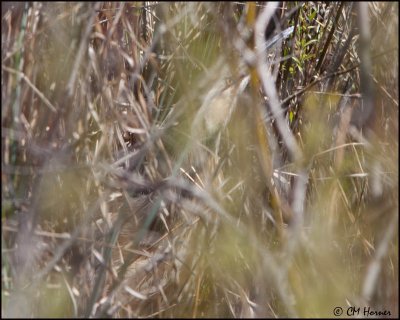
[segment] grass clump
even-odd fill
[[[392,317],[398,316],[398,41],[398,3],[324,3],[320,2],[240,3],[31,3],[2,3],[2,316],[12,317],[332,317],[335,308],[365,307]]]

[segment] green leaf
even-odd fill
[[[315,39],[313,39],[311,40],[306,43],[305,44],[304,46],[306,47],[318,41]]]
[[[310,21],[314,20],[315,17],[317,13],[318,12],[314,11],[309,15],[309,19]]]
[[[296,63],[299,67],[301,64],[301,63],[299,59],[295,57],[292,57],[292,58]]]

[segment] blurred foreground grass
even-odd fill
[[[382,316],[398,317],[398,3],[289,2],[271,3],[166,3],[144,2],[120,3],[2,3],[2,317],[333,317],[335,307],[342,307],[346,317],[352,309],[368,307]]]

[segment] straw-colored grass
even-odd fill
[[[161,3],[151,2],[119,3],[2,3],[2,317],[326,317],[360,315],[398,316],[398,3],[293,2],[267,3]]]

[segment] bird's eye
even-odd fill
[[[132,138],[130,133],[128,132],[124,132],[123,135],[123,140],[126,142],[130,142]]]
[[[231,77],[226,77],[225,79],[225,83],[227,87],[232,85],[233,83],[233,81]]]

